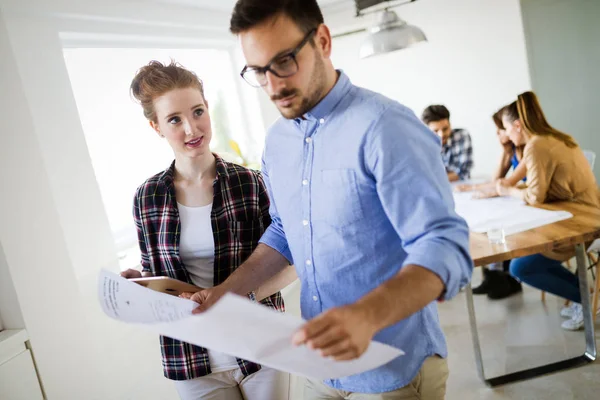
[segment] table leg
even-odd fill
[[[596,359],[597,352],[594,329],[594,322],[595,316],[592,316],[592,312],[591,308],[587,275],[587,270],[585,250],[584,244],[578,244],[576,248],[577,274],[578,272],[580,292],[582,301],[581,304],[583,309],[586,346],[586,351],[584,355],[592,361]]]
[[[470,282],[465,288],[467,303],[468,312],[472,337],[473,344],[474,348],[475,360],[478,371],[479,378],[485,381],[485,373],[484,368],[481,347],[477,327],[476,318],[473,299],[472,288]]]
[[[544,375],[581,366],[588,364],[596,359],[597,353],[594,330],[594,320],[591,314],[591,308],[589,296],[587,276],[587,271],[584,245],[580,244],[576,246],[577,272],[578,272],[584,319],[586,350],[583,355],[573,358],[537,367],[491,378],[486,378],[484,370],[482,352],[478,333],[472,292],[470,284],[466,287],[466,298],[476,362],[479,376],[488,386],[493,387],[524,380],[530,379]]]

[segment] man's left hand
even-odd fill
[[[191,300],[199,304],[199,306],[192,311],[192,314],[199,314],[206,311],[216,303],[222,297],[228,292],[222,285],[218,285],[211,288],[201,290],[195,293],[191,293],[183,292],[179,297]]]
[[[369,321],[364,312],[356,305],[350,305],[329,310],[306,323],[292,338],[293,345],[304,345],[319,352],[324,357],[330,357],[337,361],[357,359],[366,351],[377,330]]]

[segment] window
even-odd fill
[[[147,178],[167,168],[174,158],[170,146],[152,130],[142,112],[141,106],[130,97],[129,86],[137,70],[151,60],[156,60],[166,63],[172,59],[196,73],[204,84],[213,126],[212,149],[220,154],[232,152],[228,139],[235,139],[244,148],[250,134],[244,120],[236,76],[233,70],[230,54],[227,50],[205,49],[166,50],[142,48],[65,48],[64,56],[90,155],[108,218],[119,253],[130,255],[123,266],[130,267],[139,263],[136,233],[132,218],[132,205],[135,189]],[[256,153],[249,159],[257,161]]]

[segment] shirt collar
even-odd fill
[[[162,174],[159,179],[159,181],[161,181],[168,187],[170,187],[173,183],[174,178],[175,160],[173,160],[171,164]]]
[[[334,109],[351,88],[352,84],[347,75],[341,70],[336,70],[339,76],[335,85],[325,97],[307,113],[303,117],[309,120],[318,120],[328,117]]]
[[[212,154],[215,156],[216,162],[216,171],[217,179],[221,179],[222,178],[226,180],[230,179],[229,178],[228,167],[226,163],[221,157],[214,153]]]

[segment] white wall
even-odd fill
[[[5,327],[23,327],[27,329],[45,390],[50,400],[91,399],[177,399],[173,384],[162,377],[157,336],[110,320],[100,312],[96,294],[96,279],[100,268],[118,271],[116,253],[80,123],[63,57],[59,34],[70,26],[67,21],[90,19],[90,25],[101,31],[99,21],[86,13],[101,12],[88,4],[84,10],[79,2],[57,1],[57,6],[65,5],[65,9],[54,12],[45,8],[48,4],[40,2],[40,8],[28,8],[32,2],[0,1],[0,88],[0,119],[4,121],[0,128],[0,181],[5,190],[0,201],[0,245],[4,252],[0,256],[0,313]],[[131,21],[137,10],[131,7],[122,15],[106,15],[111,26],[121,17],[120,27],[130,24],[130,32],[140,33],[153,23],[166,23],[165,14],[178,19],[181,10],[157,7],[153,16],[145,9],[139,10],[140,18],[148,17],[148,21]],[[178,22],[202,24],[202,13],[187,12]],[[162,25],[151,32],[165,36],[170,29]],[[188,34],[201,35],[201,31],[179,26]],[[118,13],[119,7],[105,6],[108,13]]]
[[[598,94],[600,90],[600,80],[598,76],[600,61],[600,48],[597,43],[600,36],[600,26],[598,22],[600,15],[600,0],[556,0],[550,3],[542,0],[522,0],[526,37],[528,46],[532,84],[550,123],[557,128],[574,136],[582,149],[592,150],[600,157],[600,137],[598,133],[597,120]],[[596,179],[600,182],[600,159],[595,162]]]
[[[68,370],[73,371],[89,369],[93,356],[88,358],[80,356],[86,354],[88,333],[80,321],[86,320],[83,310],[78,301],[78,291],[73,272],[66,268],[70,263],[69,255],[65,244],[58,213],[54,202],[49,178],[44,166],[39,144],[19,72],[8,38],[4,21],[0,14],[0,53],[4,70],[0,76],[3,93],[0,106],[0,117],[4,122],[0,138],[0,180],[6,191],[0,206],[0,241],[6,257],[6,262],[19,303],[23,318],[38,357],[40,369],[48,377],[47,392],[57,398],[61,395],[67,396],[67,391],[60,388],[62,371]],[[88,379],[82,379],[75,386],[88,384]]]
[[[429,42],[404,50],[364,60],[358,58],[359,45],[365,34],[342,37],[334,40],[332,58],[336,67],[344,70],[355,84],[380,92],[410,107],[419,115],[428,104],[445,104],[452,112],[452,122],[455,127],[464,127],[471,132],[474,144],[475,164],[474,174],[492,174],[501,150],[497,143],[491,116],[496,110],[516,98],[517,94],[530,87],[519,0],[421,0],[412,4],[394,8],[398,15],[409,23],[420,27],[427,35]],[[335,33],[365,25],[373,17],[354,18],[350,3],[346,12],[325,15],[326,22]]]
[[[0,332],[4,329],[24,329],[25,325],[16,293],[3,249],[0,243]]]

